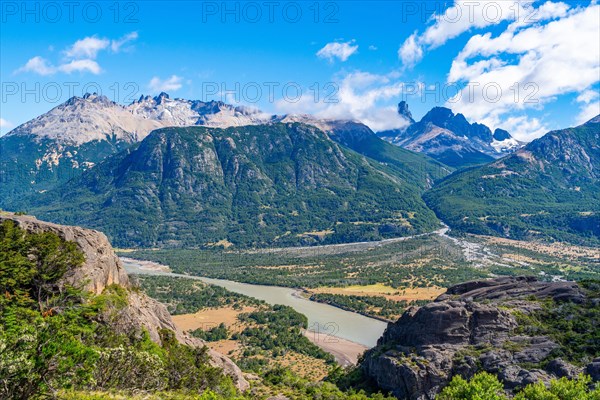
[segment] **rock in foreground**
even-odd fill
[[[66,272],[62,281],[66,284],[77,287],[100,295],[105,288],[111,285],[117,285],[127,289],[131,287],[128,275],[105,235],[100,232],[79,227],[59,225],[38,220],[31,216],[13,214],[0,211],[0,224],[6,220],[14,221],[21,229],[33,233],[52,232],[65,240],[75,242],[84,255],[85,261],[80,267]],[[204,342],[177,329],[166,307],[161,303],[136,290],[129,290],[127,296],[127,306],[122,309],[110,311],[103,319],[115,332],[139,335],[145,330],[149,333],[150,338],[155,342],[160,343],[160,329],[166,329],[173,331],[178,341],[185,345],[199,347],[204,346]],[[227,357],[210,349],[211,363],[215,366],[223,369],[223,372],[232,378],[238,388],[243,391],[249,388],[248,382],[243,378],[241,370]]]
[[[540,282],[532,277],[505,277],[469,282],[452,287],[433,302],[420,308],[412,307],[396,323],[390,323],[375,348],[366,353],[362,366],[363,371],[383,389],[388,390],[400,399],[421,400],[433,399],[456,374],[469,378],[481,370],[496,374],[509,391],[540,380],[545,381],[558,377],[573,377],[582,372],[586,372],[594,378],[598,363],[593,361],[597,347],[587,346],[583,352],[578,349],[567,349],[560,336],[554,334],[553,321],[546,327],[542,318],[553,313],[568,312],[575,320],[580,317],[593,327],[597,322],[598,289],[588,290],[572,282]],[[530,323],[538,318],[544,323],[539,326]],[[556,355],[569,355],[567,362]]]

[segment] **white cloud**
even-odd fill
[[[12,123],[2,118],[0,118],[0,129],[5,129],[10,128],[14,125]]]
[[[335,119],[348,119],[360,121],[376,131],[399,128],[406,126],[408,122],[398,114],[396,107],[384,105],[391,100],[399,98],[405,87],[404,83],[397,80],[397,74],[379,75],[359,71],[351,73],[334,80],[338,82],[338,90],[334,98],[322,98],[316,103],[313,93],[308,91],[299,101],[293,102],[282,99],[275,104],[278,110],[285,113],[300,114],[312,114],[320,118]]]
[[[56,68],[51,65],[43,58],[39,56],[36,56],[28,60],[26,64],[15,71],[15,73],[26,72],[32,72],[44,76],[51,75],[56,72]]]
[[[578,102],[587,104],[600,97],[600,93],[596,90],[586,90],[579,95],[576,100]]]
[[[481,29],[509,21],[511,24],[506,31],[513,31],[520,27],[534,24],[544,21],[563,17],[567,14],[569,7],[566,3],[548,1],[536,8],[532,2],[485,0],[476,1],[466,0],[455,0],[453,4],[442,13],[433,15],[431,19],[432,23],[421,35],[415,33],[406,40],[399,50],[399,56],[407,66],[411,66],[420,61],[425,50],[431,50],[443,45],[448,41],[474,29]]]
[[[165,80],[161,80],[160,78],[155,76],[151,80],[148,85],[149,89],[154,92],[161,92],[176,91],[182,87],[182,78],[173,74],[172,76]]]
[[[134,32],[129,33],[118,39],[114,40],[111,41],[111,50],[116,53],[120,51],[124,45],[130,42],[135,40],[139,37],[138,33],[134,31]]]
[[[344,62],[352,55],[358,50],[358,45],[354,45],[354,40],[347,42],[334,42],[326,44],[323,48],[319,50],[316,54],[318,57],[327,59],[332,63],[336,57],[341,61]]]
[[[51,65],[44,58],[37,56],[31,59],[22,67],[15,71],[15,73],[26,72],[32,72],[44,76],[53,75],[59,72],[70,74],[74,72],[89,72],[96,75],[100,73],[101,69],[97,62],[89,59],[75,60],[56,66]]]
[[[40,56],[33,57],[22,67],[16,70],[15,73],[26,72],[32,72],[43,76],[52,75],[58,72],[61,72],[69,74],[76,71],[83,72],[89,72],[93,74],[100,74],[101,68],[95,60],[100,52],[109,49],[116,53],[122,50],[124,45],[138,38],[138,32],[131,32],[118,39],[114,40],[92,36],[78,40],[62,52],[65,57],[58,66],[54,66],[45,59]],[[54,50],[51,45],[50,51]]]
[[[75,72],[83,72],[87,71],[91,73],[97,75],[101,73],[101,69],[97,62],[93,60],[87,59],[81,60],[74,60],[70,62],[63,64],[57,69],[68,74]]]
[[[595,102],[585,105],[581,110],[576,119],[576,123],[579,125],[584,123],[599,115],[600,115],[600,101],[595,101]]]
[[[95,36],[87,37],[83,39],[78,40],[69,48],[64,52],[67,57],[77,59],[85,58],[90,59],[95,59],[99,51],[106,49],[110,45],[110,41],[105,38],[98,38]]]
[[[400,48],[398,51],[398,55],[402,62],[406,66],[413,66],[421,60],[423,56],[423,50],[421,46],[416,41],[417,33],[415,33],[409,37]]]
[[[550,129],[550,128],[537,118],[531,118],[525,115],[521,115],[517,116],[511,116],[500,121],[498,118],[492,117],[478,121],[490,127],[498,127],[507,130],[515,139],[527,142],[545,135]]]
[[[378,48],[374,45],[370,45],[368,48],[369,50],[374,51],[378,50]]]
[[[448,83],[469,84],[449,105],[473,120],[486,121],[492,126],[527,109],[539,109],[545,104],[556,100],[559,96],[570,93],[581,93],[599,81],[600,73],[600,38],[598,34],[598,18],[600,6],[592,5],[586,8],[573,9],[564,17],[544,24],[510,26],[502,33],[494,38],[490,33],[473,36],[453,62],[448,77]],[[520,140],[530,140],[540,134],[536,121],[529,121],[525,125],[531,132],[514,135]],[[564,8],[546,5],[546,15],[557,15]],[[487,86],[491,90],[486,97],[483,88]],[[497,89],[501,95],[496,97]]]

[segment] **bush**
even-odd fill
[[[498,380],[497,376],[484,372],[476,374],[470,381],[467,381],[460,376],[455,376],[447,387],[437,396],[436,400],[506,400],[507,398],[503,392],[503,386]]]

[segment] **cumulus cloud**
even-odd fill
[[[62,53],[64,57],[56,67],[41,56],[36,56],[30,59],[26,64],[15,71],[15,73],[26,72],[32,72],[44,76],[52,75],[61,72],[69,74],[75,72],[89,72],[93,74],[99,74],[103,70],[95,60],[100,52],[108,50],[116,53],[125,49],[125,45],[138,38],[138,32],[131,32],[118,39],[112,40],[95,36],[86,37],[77,41],[64,50]]]
[[[138,37],[139,36],[137,32],[131,32],[118,39],[114,40],[111,41],[111,50],[116,53],[126,48],[124,47],[123,46],[137,39]]]
[[[76,60],[69,61],[57,66],[52,65],[46,60],[40,56],[36,56],[31,59],[22,67],[15,71],[16,73],[25,72],[32,72],[44,76],[54,75],[58,72],[62,72],[68,74],[75,72],[89,72],[96,75],[101,73],[102,70],[96,61],[88,59]]]
[[[354,45],[354,40],[347,42],[333,42],[327,44],[315,54],[321,58],[327,59],[332,63],[336,58],[343,62],[344,62],[352,55],[358,50],[358,45]]]
[[[395,106],[386,105],[389,101],[399,98],[405,89],[405,84],[398,80],[397,74],[393,73],[385,75],[381,75],[358,71],[334,79],[337,83],[337,90],[335,96],[326,98],[320,95],[320,101],[315,101],[314,93],[307,90],[305,95],[298,101],[279,100],[276,104],[278,110],[285,113],[298,114],[312,114],[320,118],[333,119],[346,119],[357,120],[365,124],[375,131],[400,128],[407,125],[407,121],[398,114]]]
[[[83,39],[78,40],[64,52],[67,57],[72,58],[78,59],[82,58],[95,59],[100,51],[106,49],[110,44],[110,40],[103,38],[99,38],[95,36],[87,37]]]
[[[520,2],[489,0],[472,1],[468,0],[455,0],[453,4],[443,12],[432,16],[430,26],[421,34],[416,33],[407,38],[399,50],[399,57],[406,65],[411,66],[420,61],[425,51],[437,48],[466,32],[496,25],[507,21],[512,23],[508,30],[514,30],[520,26],[529,25],[542,21],[558,18],[565,16],[569,7],[566,3],[549,1],[535,8],[532,2]]]
[[[39,56],[35,56],[27,61],[27,63],[16,71],[16,73],[23,72],[32,72],[44,76],[51,75],[56,72],[56,68],[51,65],[43,58]]]
[[[172,75],[172,76],[164,80],[162,80],[156,76],[151,79],[147,87],[153,92],[161,92],[176,91],[182,87],[182,78],[176,75]]]
[[[402,62],[406,66],[413,66],[421,60],[423,56],[423,50],[421,46],[417,42],[417,33],[415,33],[409,37],[400,48],[398,51],[398,55]]]
[[[576,100],[578,102],[587,104],[600,97],[600,93],[596,90],[592,90],[590,89],[580,93]]]
[[[63,72],[69,74],[75,72],[89,72],[96,75],[101,73],[101,69],[97,62],[93,60],[89,59],[84,59],[82,60],[74,60],[70,62],[60,65],[58,69]]]
[[[599,81],[600,73],[600,39],[598,35],[598,18],[600,6],[593,4],[585,8],[573,8],[563,17],[544,24],[510,26],[503,32],[495,37],[488,33],[473,36],[453,62],[448,77],[448,82],[459,82],[467,85],[449,104],[455,109],[470,118],[495,126],[509,115],[531,109],[540,109],[544,104],[554,101],[558,96],[570,93],[585,93],[587,89]],[[525,132],[517,139],[530,140],[539,136],[544,127],[537,129],[539,121],[520,121],[531,130],[529,134]],[[564,12],[564,8],[546,6],[546,16]],[[582,94],[581,100],[587,99],[590,94]]]

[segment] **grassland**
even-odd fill
[[[304,289],[309,297],[378,318],[395,319],[409,302],[432,300],[447,287],[464,281],[500,275],[534,275],[543,280],[562,279],[576,280],[600,278],[600,252],[597,248],[507,240],[493,237],[470,235],[455,237],[439,233],[403,240],[298,248],[278,248],[254,250],[209,250],[187,249],[153,250],[130,250],[122,254],[128,257],[153,261],[170,266],[173,272],[250,283],[292,287]],[[380,303],[384,300],[398,302],[398,306],[383,310],[373,303]],[[324,300],[323,294],[335,295]]]

